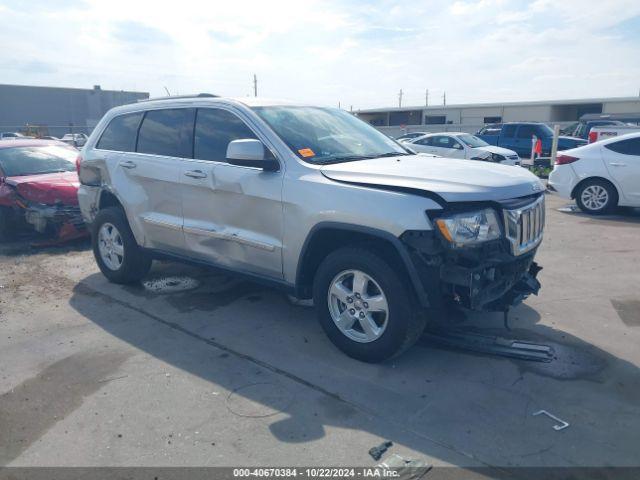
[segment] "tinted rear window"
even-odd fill
[[[117,116],[111,121],[103,133],[97,145],[98,149],[121,151],[135,151],[136,136],[138,127],[143,114],[140,112]],[[69,133],[63,138],[70,138]]]
[[[188,158],[192,158],[193,132],[194,109],[167,109],[163,110],[153,110],[147,111],[138,134],[137,152],[167,156]]]
[[[619,141],[605,145],[605,148],[621,154],[629,155],[640,156],[640,138],[633,138]]]
[[[231,141],[239,139],[255,139],[256,137],[250,129],[246,126],[244,122],[235,115],[227,111],[218,109],[198,109],[195,131],[194,150],[194,158],[205,160],[226,161],[226,153],[228,145]]]

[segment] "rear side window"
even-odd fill
[[[436,147],[447,148],[453,148],[453,142],[451,138],[450,137],[442,136],[437,136],[435,137],[431,137],[433,138],[432,143],[433,141],[432,145]]]
[[[515,135],[516,129],[516,125],[505,125],[503,128],[502,132],[504,137],[514,137]]]
[[[517,136],[518,138],[527,139],[531,139],[535,134],[537,137],[538,133],[537,130],[535,126],[528,125],[524,125],[519,128]]]
[[[100,149],[129,152],[135,151],[136,137],[138,127],[143,114],[142,112],[121,115],[113,118],[102,134],[100,139],[97,144],[97,148]],[[69,138],[68,134],[63,137]]]
[[[640,156],[640,138],[634,138],[622,140],[605,145],[605,148],[621,154],[629,155]]]
[[[195,130],[194,147],[194,158],[203,160],[222,161],[226,161],[226,153],[228,144],[233,140],[242,139],[256,139],[255,135],[247,126],[244,122],[235,115],[225,110],[217,109],[198,109],[197,114]]]
[[[192,142],[194,109],[168,109],[147,111],[138,134],[137,152],[142,153],[175,157],[192,158]]]
[[[423,145],[427,146],[432,144],[432,138],[434,137],[427,137],[415,141],[414,143],[419,145]]]

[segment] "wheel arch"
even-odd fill
[[[333,251],[341,247],[357,245],[364,245],[379,254],[394,265],[400,265],[402,275],[408,280],[417,299],[424,308],[430,305],[427,293],[411,260],[407,249],[399,238],[386,231],[370,227],[333,222],[322,222],[311,229],[304,243],[300,254],[296,273],[295,290],[297,298],[311,298],[313,282],[316,272],[323,259]]]
[[[97,209],[100,210],[110,207],[117,207],[121,208],[125,210],[123,204],[115,193],[109,189],[103,188],[100,193],[98,198],[98,202]]]
[[[606,178],[599,176],[591,176],[581,180],[575,185],[571,192],[571,199],[575,199],[578,191],[586,182],[596,180],[605,182],[611,185],[615,191],[619,202],[620,196],[620,192],[617,186],[610,180]]]

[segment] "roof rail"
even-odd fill
[[[183,95],[169,96],[161,97],[157,97],[145,99],[140,99],[137,101],[138,103],[145,102],[163,100],[185,99],[192,98],[216,98],[220,96],[208,93],[198,93],[200,94]]]

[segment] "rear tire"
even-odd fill
[[[426,320],[424,313],[417,305],[406,281],[397,274],[387,261],[376,253],[364,248],[345,247],[330,254],[319,267],[315,277],[313,291],[314,302],[320,324],[331,341],[348,356],[366,362],[380,362],[401,354],[417,341],[425,328]]]
[[[92,225],[92,246],[96,261],[103,275],[111,282],[121,284],[134,283],[144,278],[151,268],[152,258],[142,249],[138,245],[132,233],[123,210],[118,207],[110,207],[99,211]]]
[[[610,182],[599,179],[593,179],[583,182],[577,190],[575,196],[577,205],[584,212],[593,215],[601,215],[610,213],[617,207],[618,201],[618,194],[616,189]]]

